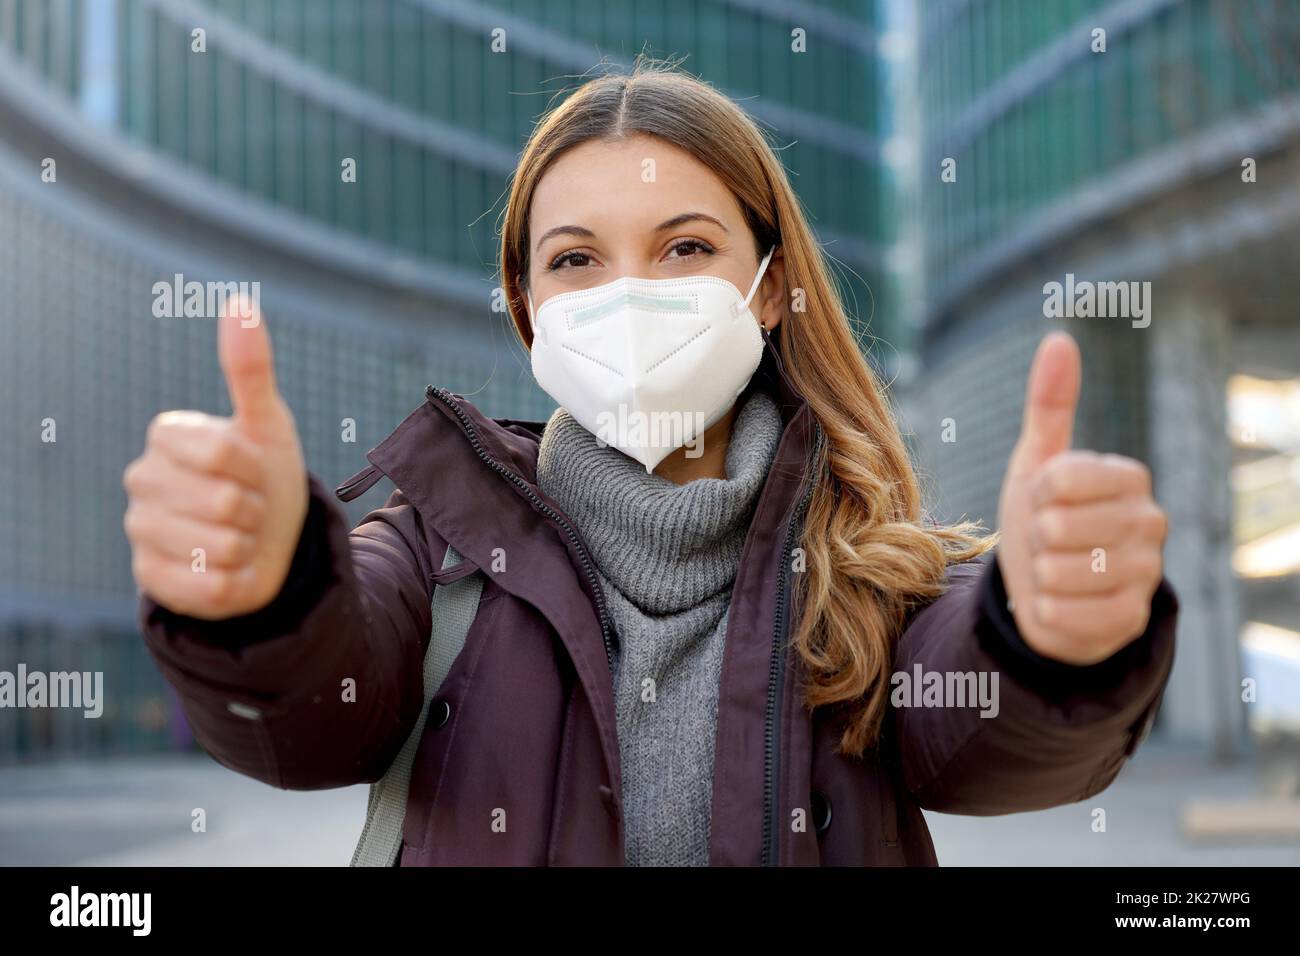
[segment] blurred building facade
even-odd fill
[[[906,391],[919,454],[947,517],[968,514],[994,526],[1002,472],[1019,431],[1025,376],[1036,344],[1049,327],[1066,327],[1082,345],[1086,375],[1074,445],[1138,456],[1152,465],[1157,496],[1171,518],[1165,568],[1181,599],[1180,644],[1156,733],[1227,755],[1241,747],[1246,720],[1238,633],[1255,594],[1233,575],[1234,533],[1233,468],[1256,459],[1273,463],[1255,472],[1269,484],[1250,535],[1276,534],[1299,520],[1300,470],[1293,466],[1300,444],[1295,428],[1229,427],[1229,378],[1237,373],[1280,383],[1300,376],[1300,342],[1294,305],[1300,246],[1300,4],[1279,0],[917,0],[914,75],[921,119],[918,194],[921,216],[920,372]],[[1150,283],[1145,315],[1048,316],[1048,283]],[[1282,613],[1281,589],[1263,614]]]
[[[639,52],[687,57],[684,66],[739,99],[770,131],[826,246],[842,265],[845,291],[878,336],[891,336],[883,250],[890,241],[879,152],[882,86],[876,48],[876,0],[663,0],[548,0],[544,3],[408,0],[0,0],[0,435],[0,480],[7,489],[0,512],[0,669],[104,670],[107,708],[99,721],[60,711],[6,711],[0,718],[0,761],[168,746],[180,737],[166,692],[136,635],[120,472],[141,448],[148,419],[169,407],[228,412],[211,319],[154,317],[156,282],[257,282],[275,344],[280,385],[296,416],[311,469],[332,484],[364,466],[364,454],[422,401],[428,382],[459,390],[491,415],[543,419],[552,405],[533,385],[526,354],[493,302],[497,220],[519,148],[550,99],[601,62],[626,65]],[[383,484],[350,506],[353,518],[383,502]],[[808,53],[791,52],[794,29],[806,35]],[[347,160],[355,161],[355,182],[343,181]]]

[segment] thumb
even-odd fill
[[[229,300],[219,321],[218,344],[219,360],[231,399],[235,418],[255,435],[261,430],[277,425],[282,419],[282,405],[276,385],[271,341],[257,305],[247,298],[237,297]]]
[[[1082,364],[1079,348],[1073,338],[1063,331],[1055,331],[1048,334],[1039,345],[1029,372],[1022,431],[1013,456],[1011,474],[1020,474],[1038,467],[1055,455],[1071,448],[1074,420],[1081,386]]]

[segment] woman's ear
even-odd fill
[[[530,329],[535,333],[535,325],[529,304],[530,300],[530,291],[527,285],[527,278],[525,274],[519,273],[516,279],[517,287],[523,300],[522,304],[528,319]]]
[[[778,247],[772,256],[756,296],[759,307],[756,311],[759,323],[769,331],[774,331],[780,323],[786,312],[787,301],[786,278],[782,248]]]

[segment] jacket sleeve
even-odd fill
[[[175,614],[142,594],[139,613],[145,644],[167,680],[174,686],[198,742],[221,764],[282,789],[318,789],[374,781],[383,775],[414,726],[423,707],[422,662],[430,631],[430,567],[427,544],[418,514],[398,490],[349,533],[344,512],[315,477],[311,475],[308,515],[285,587],[269,606],[253,614],[215,622]]]
[[[1143,634],[1108,659],[1096,665],[1074,666],[1041,656],[1025,644],[1006,605],[1004,586],[993,551],[979,559],[950,566],[948,590],[912,617],[895,650],[894,674],[905,673],[913,684],[917,674],[986,674],[997,707],[891,706],[890,713],[904,780],[915,801],[925,809],[960,814],[988,815],[1041,809],[1088,798],[1106,788],[1149,731],[1172,666],[1178,601],[1166,578],[1154,594],[1148,627]]]

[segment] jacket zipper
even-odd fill
[[[560,526],[577,550],[586,577],[595,596],[595,602],[607,659],[607,664],[612,675],[614,668],[610,625],[602,589],[594,570],[594,563],[590,557],[583,542],[571,524],[533,491],[522,477],[488,454],[481,444],[475,427],[448,389],[430,386],[425,390],[428,396],[435,397],[452,411],[466,433],[477,456],[486,464],[517,487],[534,506],[538,510]]]
[[[779,802],[776,793],[779,758],[779,702],[783,691],[785,646],[788,629],[787,612],[787,597],[790,569],[790,560],[796,536],[799,532],[816,483],[816,475],[809,477],[807,486],[789,523],[782,552],[778,584],[773,643],[769,667],[769,683],[764,741],[764,799],[765,823],[760,866],[777,866]],[[821,424],[814,419],[815,434],[810,467],[815,467],[821,441]]]

